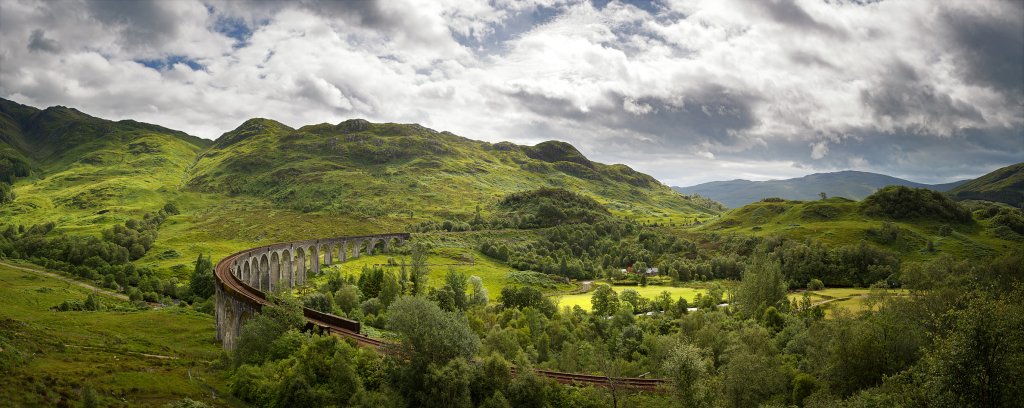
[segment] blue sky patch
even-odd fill
[[[189,59],[188,57],[177,55],[173,55],[162,59],[141,59],[135,60],[135,62],[158,71],[164,71],[171,68],[174,64],[182,63],[188,66],[193,70],[197,71],[206,69],[205,67],[193,59]]]

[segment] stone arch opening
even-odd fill
[[[243,275],[242,281],[247,284],[251,285],[251,275],[250,262],[247,260],[243,262],[242,269],[242,277]]]
[[[296,281],[297,284],[300,285],[304,284],[306,275],[306,259],[307,255],[305,249],[301,247],[295,248],[295,259],[293,267]]]
[[[292,265],[292,254],[288,249],[284,249],[281,253],[281,272],[282,284],[288,287],[295,287],[294,272]]]
[[[265,292],[270,290],[270,274],[269,259],[267,255],[263,254],[259,259],[259,266],[260,278],[259,289]]]
[[[269,290],[272,291],[280,289],[281,274],[280,267],[280,257],[279,253],[275,251],[271,253],[270,257],[269,284]]]
[[[367,250],[367,254],[371,255],[378,254],[382,254],[387,252],[388,245],[387,244],[388,241],[385,239],[371,239],[368,243]]]

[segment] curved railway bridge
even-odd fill
[[[395,233],[373,235],[327,238],[274,244],[250,249],[232,254],[220,260],[215,267],[216,289],[216,318],[217,338],[225,349],[233,349],[243,323],[268,302],[266,293],[284,287],[290,288],[304,284],[310,274],[319,274],[321,264],[327,265],[381,250],[386,251],[395,244],[399,244],[411,238],[409,233]],[[665,390],[666,380],[642,378],[619,378],[536,369],[535,374],[569,385],[584,385],[659,392]],[[353,340],[359,345],[379,349],[389,346],[388,342],[361,334],[359,322],[307,308],[303,308],[304,317],[309,325],[325,332]]]

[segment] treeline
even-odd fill
[[[1024,396],[1018,386],[1024,378],[1024,257],[1011,253],[988,264],[967,263],[943,255],[930,262],[899,265],[899,277],[911,295],[890,292],[885,284],[876,285],[863,300],[863,314],[834,310],[829,318],[807,297],[797,301],[788,300],[787,251],[805,251],[798,242],[772,240],[755,244],[729,239],[721,242],[745,258],[739,285],[728,293],[718,288],[694,302],[664,294],[648,300],[627,289],[618,292],[602,284],[592,293],[593,312],[556,308],[552,299],[531,287],[505,287],[494,304],[479,299],[475,280],[451,271],[440,288],[415,294],[389,289],[402,275],[368,268],[357,276],[335,278],[318,293],[343,290],[377,295],[369,299],[381,302],[372,318],[374,325],[388,330],[401,340],[397,353],[375,353],[367,349],[357,349],[334,338],[300,332],[302,312],[286,298],[248,322],[230,359],[232,394],[256,406],[518,406],[595,407],[612,405],[656,407],[753,406],[843,407],[882,406],[1012,406]],[[645,376],[670,380],[670,394],[632,394],[603,389],[566,387],[530,374],[530,367],[613,376]],[[510,376],[513,363],[519,375]],[[356,311],[361,303],[348,303]]]
[[[493,240],[483,240],[480,249],[486,255],[504,261],[516,269],[536,271],[576,279],[590,279],[604,276],[611,270],[616,270],[640,263],[650,266],[667,265],[677,259],[696,255],[696,245],[690,241],[669,235],[660,235],[655,231],[624,220],[608,219],[597,223],[562,225],[540,232],[541,238],[533,241],[512,243]]]
[[[900,219],[926,218],[965,223],[973,222],[971,212],[942,193],[925,188],[914,188],[903,186],[887,186],[867,197],[860,204],[862,212],[868,215]]]
[[[901,269],[898,254],[864,243],[828,248],[813,241],[798,241],[775,236],[763,239],[743,236],[710,234],[703,238],[710,249],[701,251],[693,241],[667,234],[660,229],[637,225],[628,221],[610,219],[599,223],[563,225],[542,231],[539,239],[523,242],[508,242],[495,239],[484,239],[479,250],[486,255],[502,261],[519,270],[534,271],[576,279],[606,278],[616,280],[625,278],[620,271],[631,266],[635,269],[658,268],[659,274],[677,282],[696,280],[740,279],[751,254],[758,245],[764,244],[772,256],[780,261],[790,287],[796,288],[805,287],[813,279],[819,279],[829,286],[869,286],[879,281],[886,281],[893,285],[900,284],[895,274]]]
[[[102,231],[101,237],[61,234],[54,234],[55,223],[36,224],[29,227],[0,224],[0,256],[26,259],[38,265],[97,282],[104,287],[125,292],[135,301],[140,300],[155,302],[167,297],[180,298],[186,296],[188,287],[179,286],[176,278],[162,279],[151,268],[135,266],[131,261],[141,258],[153,245],[157,237],[157,230],[167,217],[178,213],[176,205],[169,203],[158,211],[144,214],[141,219],[129,219],[123,224]]]
[[[529,229],[544,228],[569,224],[594,223],[612,218],[610,212],[603,206],[590,197],[560,188],[542,188],[538,189],[508,194],[494,207],[493,213],[487,216],[483,215],[478,205],[472,218],[464,220],[425,221],[412,227],[414,232],[446,231],[451,232],[472,231],[492,229]]]

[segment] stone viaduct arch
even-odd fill
[[[329,265],[335,262],[342,262],[373,250],[375,243],[383,243],[379,250],[388,251],[393,244],[403,242],[411,238],[407,232],[395,234],[326,238],[275,244],[245,250],[222,259],[215,268],[217,306],[216,304],[217,337],[226,349],[233,349],[242,324],[266,302],[266,294],[273,291],[304,285],[309,275],[319,274],[321,264]],[[313,313],[318,314],[321,320],[332,320],[342,327],[349,326],[358,334],[359,328],[358,322],[306,309],[307,318]]]

